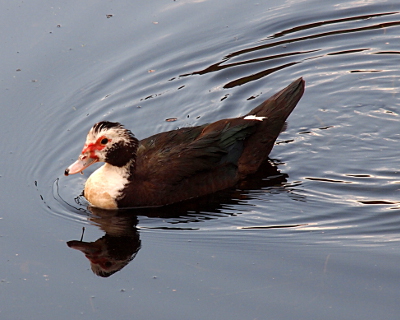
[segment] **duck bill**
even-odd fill
[[[94,163],[98,161],[99,160],[95,158],[91,158],[87,156],[81,155],[78,159],[77,161],[76,161],[68,167],[65,171],[65,176],[78,173],[83,173],[84,168],[85,169]]]

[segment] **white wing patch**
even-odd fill
[[[268,117],[259,117],[255,115],[249,115],[245,117],[244,116],[244,120],[253,120],[262,121]]]

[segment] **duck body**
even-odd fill
[[[248,175],[255,173],[263,162],[267,160],[277,137],[284,127],[285,122],[304,92],[304,80],[300,78],[253,109],[247,115],[236,118],[220,120],[214,123],[174,130],[153,135],[139,142],[131,132],[118,123],[105,121],[97,123],[90,129],[85,145],[77,161],[66,169],[65,175],[81,172],[95,162],[106,162],[103,166],[93,172],[86,182],[84,192],[85,197],[93,206],[106,209],[137,207],[162,206],[210,194],[234,186]]]

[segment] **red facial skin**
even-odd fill
[[[94,163],[99,161],[99,157],[96,155],[96,151],[100,151],[104,149],[107,143],[112,140],[105,137],[106,136],[102,136],[97,139],[95,143],[91,143],[87,145],[85,145],[81,153],[81,154],[76,162],[72,164],[66,169],[65,174],[67,176],[71,174],[75,174],[79,172],[82,173],[84,169],[85,169]],[[107,140],[106,143],[102,143],[103,138]]]
[[[90,158],[94,159],[98,159],[97,154],[96,156],[95,151],[100,151],[104,149],[106,145],[109,142],[113,141],[110,139],[108,139],[104,136],[102,136],[98,138],[95,143],[91,143],[87,145],[85,145],[81,153],[82,155],[88,153]],[[107,143],[104,143],[106,144],[102,144],[101,142],[103,139],[107,139]]]

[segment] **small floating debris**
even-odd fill
[[[219,100],[222,101],[228,98],[229,94],[226,94]]]
[[[114,14],[107,14],[106,17],[108,19],[114,16],[112,15]]]
[[[178,118],[168,118],[164,120],[167,122],[173,122],[178,120]]]
[[[111,96],[111,94],[106,94],[101,100],[101,101]]]
[[[251,96],[248,98],[246,99],[249,101],[255,99],[261,95],[263,93],[261,92],[260,94],[256,94]]]

